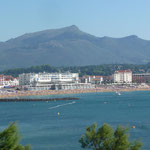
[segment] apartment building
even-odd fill
[[[119,71],[115,71],[114,76],[114,83],[122,84],[124,83],[128,84],[126,83],[132,83],[132,71],[130,70],[117,70]]]
[[[78,73],[73,73],[67,72],[65,73],[34,73],[20,74],[19,77],[19,85],[29,85],[42,84],[46,84],[61,83],[78,83],[79,77]]]

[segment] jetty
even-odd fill
[[[40,98],[42,99],[34,98],[8,98],[0,99],[0,102],[26,102],[41,101],[57,101],[72,100],[79,100],[79,98],[71,97],[66,97],[62,98],[50,98],[44,99]]]

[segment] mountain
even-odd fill
[[[34,65],[49,64],[53,66],[60,66],[89,65],[110,64],[125,63],[140,64],[150,62],[150,41],[141,39],[134,35],[129,36],[121,38],[101,37],[97,37],[86,33],[81,31],[77,26],[73,25],[71,26],[59,29],[53,29],[32,33],[28,33],[23,35],[16,38],[11,39],[5,42],[0,42],[0,70],[9,69],[7,68],[26,67],[32,66]]]

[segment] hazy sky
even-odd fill
[[[76,25],[82,30],[91,34],[101,37],[103,36],[120,37],[131,35],[137,35],[142,38],[150,40],[150,0],[0,0],[0,41],[5,41],[11,38],[16,37],[25,33],[33,32],[47,29],[58,28],[72,25]]]

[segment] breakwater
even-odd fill
[[[7,98],[1,99],[0,98],[0,102],[25,102],[38,101],[56,101],[69,100],[79,100],[79,98],[71,97],[65,97],[63,98],[55,98],[41,99],[33,98],[35,99],[31,98],[33,99],[29,98],[31,99],[27,98],[29,99],[25,98],[14,98],[10,99],[12,98],[6,99]]]

